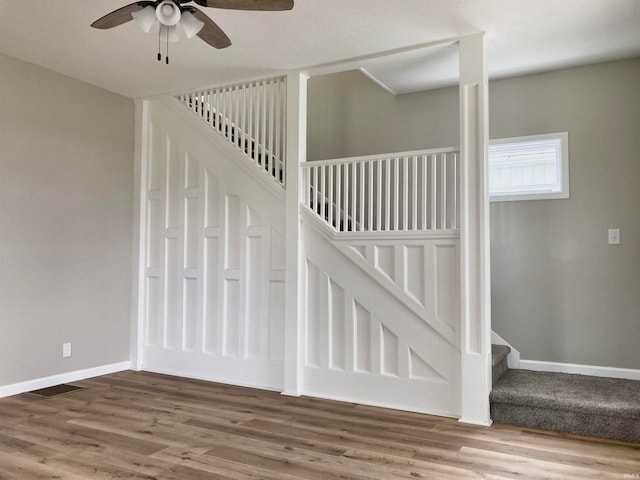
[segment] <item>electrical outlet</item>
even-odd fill
[[[71,357],[72,353],[71,352],[71,343],[65,343],[63,344],[62,353],[62,357],[65,358]]]
[[[608,232],[608,244],[613,245],[618,245],[621,243],[620,240],[620,230],[618,229],[609,229]]]

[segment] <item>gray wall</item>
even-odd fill
[[[132,195],[134,140],[134,106],[131,100],[7,56],[0,55],[0,232],[0,386],[62,373],[129,360],[132,229]],[[63,341],[72,343],[73,357],[61,359]]]
[[[640,369],[640,149],[640,59],[631,59],[490,82],[490,134],[492,138],[569,131],[570,175],[571,199],[491,203],[493,329],[519,349],[525,359]],[[309,85],[309,159],[317,159],[457,145],[458,104],[456,88],[392,97],[356,71],[327,77],[311,78]],[[621,228],[622,245],[607,246],[607,228]]]
[[[436,94],[412,94],[395,96],[384,90],[359,71],[350,71],[332,75],[310,78],[308,85],[308,129],[307,156],[309,160],[316,160],[454,146],[458,144],[458,89],[439,89]]]

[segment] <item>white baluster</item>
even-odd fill
[[[331,226],[333,226],[335,201],[334,198],[334,178],[333,169],[334,165],[327,165],[328,173],[328,196],[327,194],[328,202],[328,221]]]
[[[440,226],[442,230],[447,230],[447,170],[446,155],[444,152],[441,156],[441,171],[440,175],[441,179],[441,224]]]
[[[349,231],[349,186],[350,188],[349,181],[349,165],[345,163],[344,168],[344,205],[343,226],[342,231]]]
[[[453,187],[452,198],[453,202],[452,211],[452,229],[458,229],[458,204],[459,206],[458,197],[459,174],[458,169],[458,154],[453,152]]]
[[[411,219],[410,230],[417,230],[418,228],[417,222],[418,206],[418,202],[417,179],[418,173],[417,164],[418,166],[417,156],[414,155],[411,160],[412,164],[412,175],[411,198],[412,212]]]
[[[390,189],[391,185],[391,159],[384,159],[385,165],[385,221],[384,219],[385,226],[384,230],[391,230],[391,210],[390,206],[391,200],[391,193]]]
[[[437,155],[430,155],[431,172],[430,187],[430,200],[431,216],[430,229],[434,231],[437,227],[436,222],[437,224]]]
[[[352,187],[351,191],[352,193],[351,212],[351,226],[350,231],[357,231],[357,169],[357,165],[355,162],[351,164],[352,171],[351,176]]]
[[[336,223],[335,221],[336,228],[339,232],[341,230],[340,226],[341,220],[341,198],[342,192],[341,188],[342,182],[342,165],[338,164],[336,167]]]
[[[367,162],[368,168],[368,221],[366,230],[373,231],[374,227],[373,221],[374,209],[374,176],[373,172],[374,168],[374,162],[372,161]]]
[[[326,217],[326,166],[320,166],[320,190],[321,196],[319,214],[324,221]]]
[[[260,133],[260,139],[262,155],[262,164],[264,169],[268,171],[268,154],[266,149],[267,143],[267,85],[265,81],[262,81],[261,84],[262,95],[261,96],[261,115],[260,120],[261,124]]]
[[[365,162],[360,162],[359,165],[359,202],[360,202],[359,209],[359,231],[364,231],[365,229],[365,172]],[[354,163],[354,168],[356,165]]]
[[[408,204],[409,192],[408,157],[404,156],[402,159],[402,183],[397,187],[402,189],[403,200],[402,211],[402,230],[409,230],[408,225],[408,218],[409,202]]]
[[[399,158],[393,158],[394,176],[394,182],[393,187],[394,193],[393,197],[394,199],[393,206],[394,204],[393,226],[393,230],[396,231],[399,229],[399,219],[400,215],[399,208],[400,199],[399,184]]]
[[[382,170],[383,160],[376,160],[376,182],[377,186],[376,199],[376,231],[382,231],[382,202],[383,198],[382,191]]]

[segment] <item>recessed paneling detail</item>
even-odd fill
[[[198,321],[198,284],[196,279],[185,279],[183,285],[184,297],[183,310],[183,348],[185,351],[194,352],[198,350],[198,340],[200,336]]]
[[[178,239],[165,239],[166,264],[165,277],[165,339],[164,346],[173,350],[180,348],[182,343],[182,314],[182,285],[181,276],[182,270],[179,264],[181,258]]]
[[[261,327],[263,322],[262,296],[264,293],[262,287],[264,283],[262,276],[263,272],[262,258],[263,259],[262,237],[250,237],[247,241],[247,281],[246,304],[246,356],[252,358],[256,358],[260,357],[261,349],[260,341],[263,334]]]
[[[239,159],[216,150],[216,145],[204,149],[187,138],[193,129],[174,128],[181,120],[163,116],[151,127],[143,199],[146,203],[145,276],[144,302],[145,308],[145,366],[166,372],[165,364],[173,372],[230,382],[281,388],[283,375],[284,341],[284,211],[280,221],[272,212],[283,209],[269,187],[262,188],[260,180],[235,172]],[[185,144],[193,146],[193,151],[184,149]]]
[[[382,341],[383,345],[382,358],[382,373],[386,375],[390,375],[399,376],[399,346],[398,337],[386,328],[382,326]]]
[[[355,253],[359,254],[362,258],[366,258],[366,251],[365,246],[353,246],[349,247],[352,248]]]
[[[162,287],[160,278],[155,278],[151,277],[146,279],[146,332],[145,344],[149,346],[158,347],[162,346],[163,342],[163,324],[164,326],[162,303],[163,305],[162,292]]]
[[[260,226],[263,224],[262,219],[259,213],[255,210],[249,207],[247,209],[247,226],[249,227],[253,227]]]
[[[220,224],[219,220],[221,207],[220,202],[221,197],[218,178],[211,174],[208,170],[204,170],[203,175],[204,175],[205,197],[204,207],[205,211],[205,220],[204,224],[205,228],[212,227],[218,227]]]
[[[241,213],[242,211],[240,198],[235,195],[227,195],[225,198],[225,227],[227,236],[226,241],[226,257],[225,268],[230,269],[236,269],[240,268],[240,256],[242,252],[242,243],[241,239],[242,219]]]
[[[455,331],[459,330],[459,293],[459,255],[457,246],[437,246],[435,249],[435,274],[436,282],[435,311],[437,318],[446,323]]]
[[[184,188],[187,189],[192,188],[196,188],[199,186],[200,170],[200,166],[199,162],[187,153],[185,160],[185,179]]]
[[[179,228],[180,226],[183,184],[182,181],[184,154],[180,151],[178,146],[170,138],[166,138],[168,155],[166,185],[167,197],[166,222],[166,228]]]
[[[163,139],[162,132],[154,125],[150,123],[149,128],[150,134],[149,157],[147,173],[147,190],[158,190],[163,189],[164,169],[166,161],[166,149],[163,150]]]
[[[322,347],[320,340],[320,324],[322,317],[322,305],[320,301],[320,295],[316,294],[308,296],[307,305],[307,317],[306,340],[305,350],[306,352],[306,365],[320,367],[320,351]],[[320,277],[321,273],[311,262],[307,262],[307,287],[309,292],[314,292],[318,293],[320,288]]]
[[[330,341],[331,349],[330,368],[344,370],[346,361],[345,334],[346,328],[345,309],[345,292],[336,282],[329,280],[330,291],[330,295],[329,299],[331,311],[330,322]]]
[[[270,360],[281,361],[284,359],[284,341],[285,331],[284,327],[285,323],[284,311],[285,293],[285,286],[284,282],[276,281],[271,281],[268,288],[269,292],[269,304],[268,309],[269,315],[268,332],[266,332],[267,340],[267,356]]]
[[[204,307],[203,311],[204,321],[203,329],[204,343],[204,352],[211,354],[215,354],[219,352],[219,342],[220,336],[219,331],[222,308],[221,301],[220,280],[221,276],[220,267],[220,255],[219,240],[216,238],[207,238],[204,243],[205,247],[204,264],[205,264],[204,283]]]
[[[185,212],[184,216],[185,220],[185,226],[184,230],[185,234],[184,249],[184,267],[187,268],[196,269],[198,265],[199,251],[198,252],[199,232],[199,200],[196,196],[195,198],[185,198],[184,201]]]
[[[404,246],[404,266],[403,270],[405,281],[405,286],[406,292],[412,296],[423,306],[425,305],[425,272],[424,255],[425,247],[421,245],[415,246]]]
[[[361,238],[349,246],[342,240],[335,241],[312,229],[306,229],[304,238],[308,269],[307,287],[308,311],[307,337],[308,361],[305,370],[305,388],[312,394],[427,412],[438,412],[455,415],[459,410],[459,389],[460,353],[458,336],[448,323],[436,316],[436,297],[447,300],[450,310],[442,313],[450,316],[451,323],[460,322],[453,301],[459,293],[457,282],[457,239],[440,238],[418,239]],[[448,273],[439,275],[438,268],[446,269]],[[419,399],[412,392],[422,392]],[[329,365],[323,360],[329,355]]]
[[[225,291],[223,335],[223,354],[237,357],[239,353],[239,348],[240,314],[240,282],[236,280],[225,280]]]
[[[355,345],[356,353],[355,372],[372,373],[372,357],[371,352],[376,346],[372,344],[372,335],[371,314],[363,306],[355,301],[354,310],[356,319],[355,326]]]
[[[158,267],[163,264],[164,240],[163,231],[164,233],[164,206],[162,200],[147,201],[147,227],[148,231],[147,248],[147,267]]]
[[[269,250],[270,254],[270,268],[273,270],[285,270],[285,251],[284,244],[285,246],[284,236],[271,227],[270,230],[270,246]]]
[[[375,253],[375,266],[380,272],[384,273],[387,277],[391,279],[395,279],[395,257],[394,246],[376,246],[374,251]]]
[[[431,380],[432,379],[443,380],[443,377],[440,375],[432,368],[421,358],[414,351],[410,350],[410,378]]]

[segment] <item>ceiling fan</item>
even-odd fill
[[[295,0],[147,0],[141,0],[117,9],[93,22],[91,26],[98,29],[109,29],[134,20],[147,34],[157,20],[160,24],[159,35],[159,43],[164,31],[168,48],[168,42],[178,41],[177,25],[181,26],[186,36],[190,38],[196,35],[208,44],[218,49],[222,49],[231,45],[231,41],[222,29],[202,11],[188,4],[193,3],[203,7],[239,10],[262,11],[279,11],[292,10]],[[158,61],[162,55],[158,52]],[[166,64],[169,60],[167,52]]]

